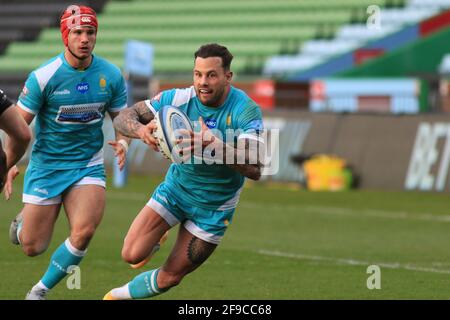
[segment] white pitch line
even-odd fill
[[[392,263],[372,262],[363,261],[351,259],[334,258],[321,256],[287,253],[278,251],[274,251],[264,250],[261,249],[256,252],[263,255],[273,256],[296,259],[300,260],[321,261],[325,261],[330,262],[336,264],[354,265],[362,266],[377,265],[380,267],[391,269],[402,269],[411,271],[415,271],[435,273],[446,274],[450,274],[450,270],[416,266],[411,264]]]
[[[359,210],[346,208],[339,208],[316,206],[306,206],[305,209],[311,211],[326,214],[346,215],[357,216],[363,216],[379,218],[397,219],[418,220],[425,221],[446,222],[450,222],[450,215],[436,215],[428,213],[411,213],[403,211],[391,211],[383,210],[363,209]]]
[[[402,211],[375,210],[373,209],[352,209],[344,207],[333,207],[321,206],[303,205],[300,203],[297,205],[288,205],[268,204],[245,201],[241,201],[238,205],[237,209],[242,208],[266,210],[278,210],[299,212],[299,214],[303,212],[330,215],[336,215],[360,217],[367,217],[391,219],[404,220],[414,220],[440,222],[450,222],[450,215],[441,215],[426,213],[414,213]],[[107,196],[113,199],[117,200],[138,201],[144,203],[148,201],[152,194],[151,189],[148,194],[132,192],[123,192],[113,191],[107,192]]]
[[[304,212],[331,215],[353,216],[358,217],[371,217],[376,218],[399,219],[428,221],[441,222],[450,222],[450,215],[438,215],[427,213],[411,213],[403,211],[374,210],[372,209],[360,209],[360,210],[341,207],[312,206],[310,205],[283,205],[265,204],[250,202],[241,202],[238,207],[253,209],[272,210],[282,209],[284,211],[294,211],[300,213]]]

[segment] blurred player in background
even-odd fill
[[[258,151],[250,150],[250,141],[261,141],[260,133],[262,129],[262,116],[259,106],[242,91],[231,86],[232,74],[230,66],[233,57],[226,47],[215,44],[208,44],[199,48],[195,55],[193,77],[195,86],[184,89],[175,89],[162,92],[152,99],[139,102],[129,109],[122,111],[114,121],[115,128],[128,137],[141,139],[155,150],[158,150],[152,134],[156,124],[152,121],[156,112],[165,105],[173,105],[182,109],[192,121],[200,120],[201,132],[191,133],[183,152],[191,152],[192,144],[201,143],[204,149],[210,142],[223,146],[217,137],[212,139],[210,128],[218,129],[224,137],[226,129],[240,129],[243,133],[236,138],[242,140],[247,157],[244,164],[236,164],[238,149],[232,148],[232,164],[171,164],[164,182],[160,184],[147,204],[135,218],[126,236],[122,252],[123,259],[130,263],[135,264],[145,260],[159,240],[170,228],[180,223],[179,232],[174,247],[165,263],[159,268],[142,273],[123,286],[112,290],[105,295],[104,300],[133,299],[153,297],[180,283],[184,276],[198,268],[213,252],[222,238],[233,216],[245,178],[259,180],[261,173],[261,163],[251,164],[247,155]]]
[[[5,150],[3,150],[2,144],[0,139],[0,192],[2,191],[5,184],[7,173],[11,169],[9,182],[18,174],[18,170],[14,165],[21,159],[27,148],[31,139],[31,132],[27,124],[17,111],[13,102],[8,98],[4,92],[0,89],[0,129],[4,130],[8,135]],[[7,186],[5,194],[10,193],[10,186]]]
[[[88,245],[103,216],[105,201],[105,178],[103,154],[103,138],[102,125],[106,110],[113,119],[126,105],[127,97],[125,83],[119,68],[92,53],[96,42],[98,24],[95,11],[91,7],[81,6],[70,6],[62,13],[60,25],[65,51],[45,63],[29,75],[18,102],[22,116],[29,124],[36,116],[36,140],[25,176],[23,196],[24,207],[12,223],[10,229],[10,239],[15,244],[20,244],[25,254],[29,256],[35,256],[45,252],[50,242],[55,222],[63,204],[70,226],[70,235],[53,253],[48,269],[38,283],[27,293],[26,300],[43,300],[50,289],[64,278],[69,267],[78,265],[86,253]],[[116,135],[117,141],[110,142],[119,160],[119,167],[123,167],[129,139]]]

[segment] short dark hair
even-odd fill
[[[222,46],[216,43],[212,43],[203,45],[195,52],[194,57],[194,62],[197,57],[205,58],[212,57],[220,57],[222,60],[222,67],[226,70],[230,70],[230,66],[233,58],[233,56],[225,46]]]

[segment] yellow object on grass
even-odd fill
[[[308,190],[315,191],[337,191],[350,189],[352,177],[351,171],[347,168],[347,164],[345,160],[339,157],[331,155],[320,154],[314,156],[310,159],[304,162],[303,167],[305,173],[307,186]]]

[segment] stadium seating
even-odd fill
[[[54,56],[56,52],[61,51],[61,45],[57,50],[47,54],[39,52],[34,57],[38,59],[33,60],[34,48],[37,39],[43,29],[47,28],[51,28],[56,31],[54,28],[59,26],[59,17],[62,11],[68,6],[74,2],[70,0],[0,0],[0,87],[13,98],[17,97],[28,72],[43,62],[49,57]],[[11,43],[17,43],[25,48],[25,53],[20,56],[9,58],[7,50],[11,47]],[[81,0],[76,3],[81,4],[90,5],[100,13],[104,4],[107,0],[95,1]],[[2,54],[7,56],[2,58]],[[30,65],[29,61],[34,61]]]
[[[350,22],[354,9],[360,9],[370,4],[383,4],[386,0],[327,0],[305,1],[290,0],[268,1],[244,0],[193,1],[175,0],[171,1],[159,0],[133,0],[131,1],[109,1],[99,16],[100,30],[96,52],[119,66],[123,66],[124,44],[128,39],[140,40],[152,43],[155,48],[155,72],[160,75],[169,74],[188,74],[192,67],[192,54],[199,45],[209,42],[219,42],[227,45],[236,57],[233,67],[236,72],[246,73],[259,72],[266,57],[285,51],[297,50],[298,46],[306,40],[314,38],[323,30],[336,30],[339,25]],[[4,56],[0,58],[0,72],[29,71],[36,67],[46,59],[62,50],[59,32],[52,27],[43,31],[34,43],[16,42],[8,47]],[[57,9],[55,1],[47,1],[49,8]],[[36,18],[35,24],[44,23]]]
[[[381,39],[387,35],[392,34],[410,25],[415,24],[437,14],[441,11],[450,7],[450,0],[430,0],[424,1],[410,0],[405,2],[405,7],[392,7],[388,6],[386,1],[386,8],[381,8],[379,15],[381,19],[378,27],[371,28],[367,25],[366,21],[369,15],[365,12],[365,20],[356,23],[344,25],[339,28],[332,39],[315,39],[304,42],[300,48],[297,54],[274,56],[267,60],[264,67],[264,74],[269,75],[276,75],[280,76],[288,74],[296,74],[296,77],[309,78],[309,69],[316,66],[320,69],[322,64],[330,60],[331,57],[335,57],[336,62],[342,66],[342,62],[338,61],[338,55],[357,49],[376,39]],[[302,63],[309,60],[311,56],[316,58],[314,63]],[[321,73],[317,71],[316,76]]]
[[[72,3],[72,1],[40,0],[31,0],[21,1],[14,0],[10,1],[0,1],[0,55],[4,51],[10,42],[17,41],[30,41],[35,40],[43,28],[54,27],[58,25],[58,18],[62,10]],[[88,4],[100,11],[105,1],[88,1],[84,0],[77,3],[82,4]]]

